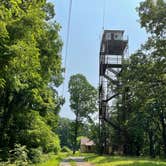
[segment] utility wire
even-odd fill
[[[100,41],[102,38],[102,37],[105,27],[105,21],[106,7],[106,0],[103,0],[102,14],[102,24],[101,31],[99,37]]]
[[[102,0],[104,1],[103,4],[103,16],[102,29],[104,32],[105,24],[105,20],[106,8],[106,0]]]
[[[69,46],[70,32],[71,17],[72,7],[72,0],[70,0],[69,5],[68,19],[67,28],[66,43],[65,55],[64,62],[65,71],[64,72],[64,79],[62,91],[62,98],[64,95],[65,84],[66,78],[66,74],[67,62],[68,52]]]

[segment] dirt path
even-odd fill
[[[95,166],[89,163],[84,161],[84,157],[70,157],[68,158],[63,160],[63,162],[61,162],[60,166],[72,166],[70,164],[70,160],[74,160],[75,161],[77,166]]]
[[[71,166],[69,162],[69,159],[64,159],[60,164],[60,166]]]

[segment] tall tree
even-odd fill
[[[57,123],[57,117],[59,110],[59,106],[61,103],[55,88],[60,85],[63,79],[62,78],[61,56],[60,55],[62,44],[58,34],[60,27],[53,19],[55,13],[54,12],[53,5],[45,0],[40,1],[32,0],[23,1],[19,0],[7,0],[9,1],[0,0],[0,68],[1,66],[0,75],[0,148],[9,149],[13,148],[16,143],[19,143],[25,145],[29,148],[35,148],[41,146],[46,153],[51,150],[58,151],[59,147],[59,143],[57,135],[51,131],[55,128]]]
[[[144,45],[143,50],[149,58],[151,61],[151,66],[149,66],[149,70],[148,70],[151,75],[150,75],[148,80],[150,85],[151,85],[151,101],[150,99],[152,108],[153,106],[154,114],[157,110],[157,112],[154,116],[158,117],[159,121],[161,125],[162,134],[164,149],[165,157],[166,155],[166,112],[165,108],[166,102],[165,104],[166,83],[165,85],[166,79],[166,73],[165,69],[166,57],[166,36],[165,32],[166,28],[166,2],[163,0],[157,0],[155,4],[154,1],[150,0],[145,0],[147,1],[141,3],[139,8],[138,9],[139,14],[140,18],[141,26],[145,28],[147,32],[151,34],[146,44]],[[149,52],[149,54],[146,53]]]
[[[146,0],[141,2],[139,7],[137,9],[140,17],[140,21],[141,27],[145,28],[149,36],[148,40],[135,54],[131,55],[129,59],[124,62],[124,67],[120,75],[123,85],[119,90],[122,95],[123,93],[123,101],[122,105],[117,99],[117,107],[115,108],[111,117],[116,123],[120,122],[119,125],[121,129],[126,132],[117,133],[113,128],[113,143],[116,144],[118,135],[122,140],[119,144],[125,145],[125,154],[134,155],[140,155],[141,153],[147,155],[149,150],[149,154],[152,158],[156,155],[166,154],[166,112],[165,108],[166,104],[165,96],[166,92],[166,73],[165,69],[166,59],[166,40],[165,36],[166,22],[166,2],[162,0],[157,0],[155,4],[153,0]]]
[[[91,114],[95,113],[97,109],[97,93],[96,89],[92,86],[82,74],[77,74],[70,77],[69,85],[70,99],[70,106],[76,117],[75,122],[74,136],[74,140],[73,153],[75,153],[77,144],[78,128],[79,130],[80,124],[81,122],[86,119],[91,119]]]

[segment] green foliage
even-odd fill
[[[42,153],[42,148],[38,147],[40,148],[31,148],[29,151],[28,155],[29,159],[33,162],[31,163],[40,163],[42,160],[42,156],[43,158]]]
[[[64,146],[63,148],[62,146],[61,152],[66,152],[71,153],[71,151],[68,147]]]
[[[164,0],[156,0],[156,3],[154,3],[154,0],[145,0],[145,1],[140,3],[140,7],[137,9],[139,13],[141,26],[146,28],[147,31],[154,35],[158,35],[156,36],[163,35],[164,33],[165,28],[166,30],[166,20],[164,19],[166,16],[166,4]]]
[[[72,120],[70,120],[66,118],[59,118],[58,123],[58,127],[56,129],[56,133],[58,134],[60,141],[60,143],[61,147],[67,147],[71,149],[72,147]]]
[[[2,162],[0,162],[0,165],[5,166],[27,166],[29,162],[28,156],[28,152],[29,152],[26,147],[27,146],[23,146],[19,144],[15,144],[13,150],[8,151],[9,154],[8,161]]]
[[[21,146],[20,144],[16,144],[13,150],[10,151],[10,157],[11,163],[13,163],[17,166],[24,166],[28,165],[28,154],[27,156],[28,150],[27,151],[26,146]]]
[[[21,132],[20,138],[22,142],[26,142],[26,144],[30,147],[34,148],[37,147],[41,147],[43,148],[43,152],[47,152],[54,151],[56,153],[60,150],[59,139],[56,134],[52,131],[50,130],[50,126],[46,125],[43,118],[41,118],[37,112],[33,112],[32,110],[32,115],[31,113],[30,118],[34,117],[32,118],[34,119],[31,125],[31,129],[26,130]],[[26,134],[26,136],[25,140],[22,140],[22,135]]]
[[[161,0],[157,0],[155,4],[153,0],[146,0],[141,3],[137,10],[139,14],[141,27],[145,28],[149,35],[148,41],[135,53],[131,55],[128,59],[124,61],[124,67],[119,77],[122,83],[122,87],[116,90],[119,93],[123,95],[115,100],[115,104],[116,106],[111,110],[112,114],[110,119],[115,125],[116,123],[117,128],[113,127],[113,128],[109,130],[111,137],[111,145],[115,150],[118,145],[122,152],[127,155],[150,155],[151,157],[160,156],[166,156],[166,111],[165,107],[166,103],[166,83],[165,85],[166,79],[165,69],[166,59],[166,42],[165,37],[166,21],[166,5],[165,1]]]
[[[77,143],[77,137],[79,132],[80,126],[84,123],[83,121],[85,120],[92,121],[91,115],[92,116],[97,110],[97,91],[87,80],[82,74],[77,74],[70,77],[68,88],[69,88],[70,98],[70,106],[76,117],[75,122],[74,124],[73,122],[73,152],[74,154],[78,146]]]
[[[60,27],[53,19],[55,14],[53,4],[45,2],[45,0],[41,1],[31,0],[33,1],[10,0],[6,1],[0,0],[0,68],[1,66],[0,75],[0,148],[4,154],[13,149],[15,144],[25,145],[28,150],[41,147],[42,151],[46,153],[52,151],[56,153],[60,150],[59,139],[57,135],[53,132],[57,126],[57,122],[59,110],[63,100],[58,96],[56,89],[63,81],[62,74],[61,57],[60,53],[62,48],[62,42],[58,34]]]
[[[90,118],[89,115],[95,112],[96,112],[97,91],[96,90],[87,80],[84,76],[80,74],[76,74],[76,75],[71,76],[69,83],[70,102],[70,106],[72,110],[75,114],[76,115],[78,114],[80,120],[85,117],[86,118]]]
[[[45,156],[42,157],[45,158],[44,161],[38,164],[35,164],[35,166],[59,166],[61,161],[65,158],[69,156],[68,155],[67,153],[60,153],[57,155],[49,154],[48,156],[48,154]]]
[[[60,141],[61,147],[68,147],[70,149],[74,148],[73,147],[74,132],[75,126],[75,122],[72,120],[65,118],[59,118],[58,123],[58,127],[56,129],[56,133],[58,134]],[[78,140],[79,137],[82,136],[90,138],[93,140],[96,140],[98,136],[98,126],[94,125],[96,124],[89,123],[87,124],[83,122],[84,123],[79,123],[78,135],[77,141],[77,149],[79,149],[80,145],[80,140]]]

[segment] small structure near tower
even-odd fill
[[[95,152],[95,145],[94,141],[89,139],[90,138],[84,137],[82,137],[80,143],[80,150],[82,153],[86,153]]]
[[[109,112],[112,102],[110,101],[120,95],[120,94],[117,93],[117,88],[120,88],[122,85],[121,81],[118,79],[123,67],[123,61],[126,50],[127,52],[128,44],[128,40],[124,38],[124,31],[122,30],[104,30],[104,32],[102,38],[100,50],[99,65],[99,110],[100,130],[100,139],[101,153],[105,153],[109,150],[108,149],[106,134],[107,131],[105,129],[106,123],[109,122],[110,112]]]

